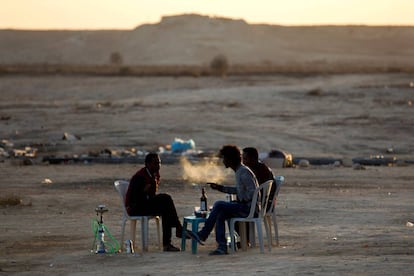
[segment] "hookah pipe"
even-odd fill
[[[95,209],[97,216],[100,214],[100,219],[98,222],[98,226],[97,230],[98,234],[96,238],[95,236],[95,242],[98,237],[98,241],[97,250],[94,252],[97,253],[106,253],[104,237],[104,230],[103,217],[103,213],[108,211],[108,210],[105,205],[100,205]]]
[[[120,253],[120,247],[118,241],[113,237],[108,229],[103,222],[103,213],[108,212],[108,210],[105,205],[101,204],[95,208],[97,218],[92,220],[92,226],[94,235],[94,239],[91,251],[97,254],[112,253]],[[109,240],[105,242],[105,231]]]

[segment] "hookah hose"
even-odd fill
[[[104,245],[108,246],[108,253],[118,253],[120,249],[120,245],[118,241],[114,238],[107,227],[103,224],[101,225],[104,231],[109,238],[109,241],[104,243],[106,244]],[[99,223],[97,219],[92,219],[92,229],[95,237],[94,242],[99,238]]]

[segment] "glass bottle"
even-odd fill
[[[203,212],[207,211],[207,197],[205,192],[205,188],[202,188],[202,194],[200,200],[200,211]]]

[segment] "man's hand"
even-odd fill
[[[215,183],[206,183],[209,184],[211,188],[219,191],[223,191],[223,186],[219,184]]]

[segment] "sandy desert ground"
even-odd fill
[[[18,206],[0,206],[0,272],[5,275],[79,275],[88,274],[111,275],[190,275],[195,274],[258,275],[413,275],[414,235],[413,229],[414,166],[404,162],[414,160],[413,126],[414,112],[413,105],[414,77],[406,74],[364,75],[255,76],[218,78],[118,78],[45,76],[41,77],[19,76],[2,76],[0,83],[0,137],[19,149],[29,146],[38,149],[38,157],[31,166],[13,158],[2,157],[0,164],[0,186],[2,199],[16,197],[23,200]],[[241,146],[256,146],[261,153],[276,148],[288,151],[294,156],[313,157],[334,157],[349,161],[353,158],[382,155],[400,160],[393,166],[367,166],[357,169],[348,162],[343,166],[317,166],[286,168],[273,168],[276,174],[286,176],[286,182],[280,193],[278,209],[280,245],[261,255],[258,248],[222,257],[209,257],[208,252],[215,247],[214,235],[194,256],[190,252],[164,253],[157,250],[153,224],[150,229],[150,251],[144,255],[110,254],[95,254],[90,252],[93,240],[91,222],[96,216],[94,209],[99,204],[105,204],[110,211],[104,215],[105,223],[115,237],[120,238],[121,206],[112,182],[117,179],[128,179],[140,165],[136,164],[71,164],[51,165],[41,162],[42,157],[50,155],[60,156],[98,152],[103,149],[120,150],[133,148],[144,151],[155,150],[171,143],[175,137],[194,140],[199,151],[215,152],[224,144],[233,143]],[[193,185],[195,179],[184,179],[182,165],[176,163],[163,165],[161,192],[170,193],[174,198],[180,217],[190,214],[199,201],[199,187]],[[233,173],[219,166],[225,184],[232,184]],[[61,139],[64,131],[80,136],[81,140],[69,141]],[[210,202],[223,198],[222,194],[207,189]],[[53,183],[44,183],[47,177]]]

